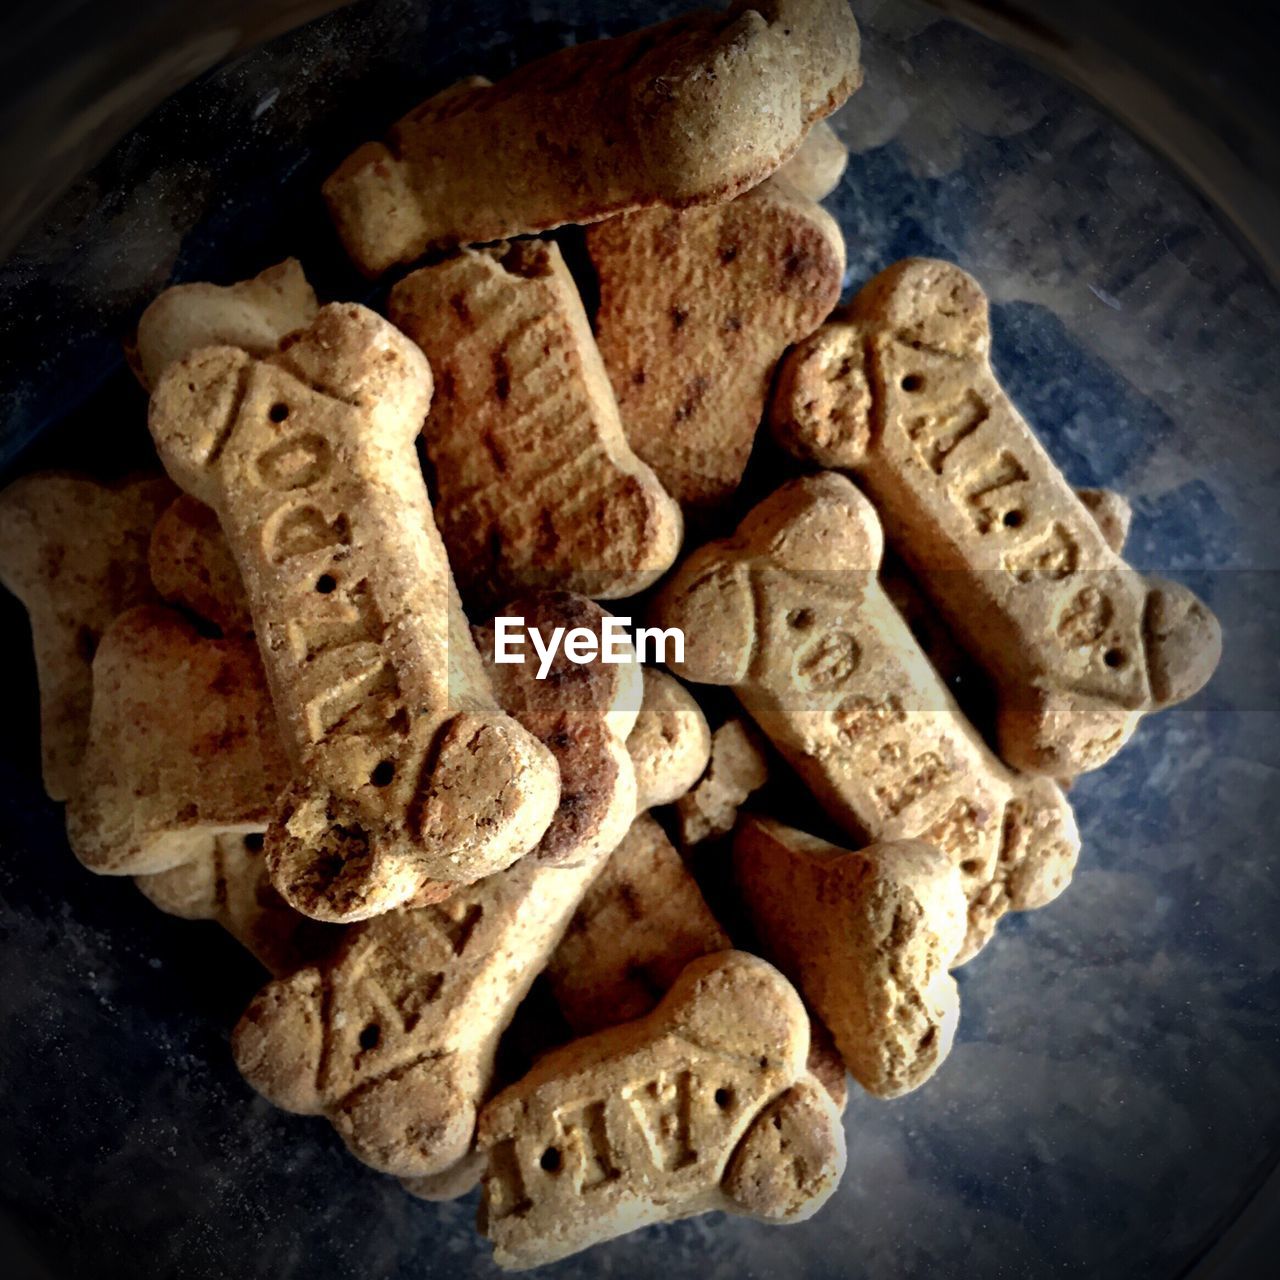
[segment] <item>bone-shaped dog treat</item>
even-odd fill
[[[152,531],[149,549],[149,571],[156,590],[167,602],[185,607],[227,634],[248,634],[254,626],[240,575],[214,510],[189,495],[182,495],[163,512]]]
[[[70,845],[85,867],[102,874],[143,874],[163,871],[204,855],[213,835],[262,833],[289,775],[255,645],[245,638],[208,639],[176,612],[160,605],[143,605],[123,613],[104,634],[93,663],[93,698],[87,745],[66,816]]]
[[[712,736],[710,759],[705,774],[694,787],[676,801],[676,816],[679,838],[682,845],[688,847],[732,830],[739,806],[768,780],[767,760],[754,732],[740,720],[732,719],[719,726]]]
[[[823,200],[837,188],[848,164],[848,149],[828,120],[822,120],[815,124],[796,153],[776,171],[775,178],[785,183],[810,200],[817,201]]]
[[[734,858],[738,886],[766,952],[795,983],[829,1027],[852,1075],[867,1091],[882,1097],[896,1097],[920,1086],[939,1067],[951,1049],[959,1014],[959,992],[949,972],[967,933],[967,903],[958,870],[945,853],[919,841],[884,843],[853,853],[768,819],[747,817],[735,833]]]
[[[163,872],[134,877],[139,890],[161,911],[190,920],[212,920],[225,929],[275,975],[285,975],[314,960],[336,944],[340,930],[309,919],[289,907],[272,886],[262,853],[263,836],[250,834],[209,837],[207,848],[189,861]]]
[[[684,628],[685,663],[672,665],[686,679],[732,686],[740,701],[834,819],[865,842],[917,838],[938,846],[960,867],[970,905],[970,935],[961,958],[975,954],[1005,911],[1043,906],[1065,888],[1074,867],[1080,841],[1071,810],[1059,786],[1047,779],[1018,777],[996,759],[960,711],[875,579],[884,544],[879,521],[871,505],[846,478],[828,473],[787,483],[756,506],[731,539],[700,548],[677,569],[655,605],[661,625]]]
[[[998,749],[1011,766],[1064,778],[1099,767],[1122,747],[1144,714],[1192,696],[1211,677],[1221,651],[1218,621],[1189,590],[1143,577],[1127,567],[1086,505],[1077,498],[993,376],[987,301],[974,279],[948,263],[911,259],[886,270],[865,287],[840,323],[829,325],[795,350],[784,364],[773,409],[774,427],[785,446],[824,465],[852,469],[883,512],[892,539],[965,647],[983,664],[998,689]]]
[[[292,754],[295,778],[268,833],[266,852],[273,881],[290,904],[315,918],[352,921],[389,909],[433,883],[467,883],[508,865],[538,842],[555,809],[558,792],[552,756],[527,731],[497,709],[461,611],[412,447],[430,397],[430,371],[419,349],[385,321],[358,305],[332,305],[266,360],[229,347],[203,349],[168,368],[151,399],[151,430],[167,468],[186,490],[216,510],[242,575],[286,747]]]
[[[799,1221],[815,1212],[835,1188],[845,1163],[844,1137],[835,1107],[821,1086],[805,1073],[809,1022],[799,998],[783,977],[766,962],[739,952],[723,952],[691,962],[658,1007],[645,1018],[605,1030],[546,1055],[525,1078],[501,1093],[482,1110],[477,1136],[488,1157],[480,1222],[500,1266],[518,1269],[545,1264],[638,1227],[719,1209],[774,1222]]]
[[[556,244],[534,241],[467,251],[410,275],[392,290],[388,314],[426,352],[436,376],[437,394],[422,436],[436,477],[436,515],[463,595],[557,585],[598,599],[628,596],[650,584],[674,562],[683,529],[679,510],[650,470],[631,450],[577,291]]]
[[[560,805],[538,844],[528,856],[548,865],[576,862],[613,849],[624,836],[636,811],[636,781],[626,742],[638,715],[643,685],[638,663],[570,662],[563,644],[541,677],[532,654],[522,662],[489,664],[493,690],[500,704],[552,752],[560,772]],[[606,612],[591,601],[567,592],[548,592],[516,600],[500,609],[500,616],[521,619],[521,625],[549,637],[560,627],[566,636],[576,627],[600,636]],[[474,628],[478,649],[489,659],[496,653],[494,624]]]
[[[422,104],[393,127],[388,144],[366,143],[349,156],[323,186],[329,209],[349,256],[369,276],[418,258],[429,246],[489,242],[656,205],[682,206],[727,200],[762,181],[797,149],[811,124],[837,108],[861,82],[858,33],[846,0],[738,0],[727,13],[700,12],[624,36],[570,47],[521,68],[495,86],[474,78]]]
[[[587,247],[599,278],[601,300],[596,322],[599,348],[613,386],[629,442],[674,497],[690,511],[714,509],[731,496],[741,480],[761,418],[775,366],[788,346],[813,332],[838,302],[845,262],[844,242],[835,220],[817,204],[777,181],[769,181],[728,203],[680,211],[652,210],[608,220],[587,230]]]
[[[641,811],[675,802],[702,776],[710,757],[712,737],[704,715],[695,698],[673,677],[660,669],[645,667],[643,671],[643,692],[639,714],[626,743],[635,774],[637,791],[637,810]]]
[[[0,493],[0,583],[23,603],[29,614],[39,687],[43,776],[46,792],[57,801],[71,796],[87,739],[92,691],[91,664],[102,634],[118,613],[156,598],[147,574],[147,539],[159,513],[175,497],[172,485],[162,477],[139,479],[115,488],[68,473],[50,472],[23,476]]]
[[[167,366],[204,347],[225,345],[237,347],[258,357],[272,354],[283,336],[311,325],[318,310],[318,302],[299,262],[291,257],[251,278],[225,287],[203,282],[177,285],[164,290],[142,313],[133,342],[126,345],[126,356],[141,384],[152,390]]]
[[[274,1104],[291,1111],[327,1116],[356,1156],[376,1168],[405,1177],[459,1176],[454,1166],[471,1152],[477,1106],[488,1089],[497,1041],[564,930],[583,893],[602,866],[606,854],[598,852],[574,866],[552,867],[530,858],[457,892],[444,904],[389,913],[351,928],[337,952],[323,963],[267,985],[252,1002],[235,1031],[232,1048],[243,1076]]]

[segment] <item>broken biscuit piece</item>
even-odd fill
[[[318,919],[347,922],[378,914],[429,890],[438,897],[511,864],[539,841],[557,807],[556,764],[546,748],[497,706],[462,613],[413,448],[432,392],[430,371],[419,349],[382,318],[358,305],[322,307],[313,324],[264,360],[234,347],[207,347],[168,367],[151,399],[150,428],[167,469],[189,493],[216,510],[243,580],[294,779],[268,832],[266,851],[273,882],[291,906]]]
[[[657,668],[645,667],[643,671],[643,693],[638,717],[627,739],[627,749],[632,761],[637,787],[637,810],[641,812],[677,801],[702,775],[710,757],[712,737],[704,715],[693,695],[670,674]]]
[[[1211,677],[1221,653],[1220,626],[1208,608],[1184,587],[1143,577],[1128,566],[1113,546],[1123,527],[1123,515],[1077,497],[996,379],[991,367],[988,302],[975,280],[950,263],[912,258],[881,273],[862,290],[846,314],[797,347],[783,364],[772,412],[775,431],[785,447],[820,464],[852,471],[882,512],[892,541],[962,644],[983,665],[997,690],[997,744],[1005,761],[1026,772],[1065,779],[1097,768],[1121,749],[1145,714],[1193,696]]]
[[[214,511],[191,496],[183,494],[162,513],[152,532],[148,553],[150,576],[158,594],[171,604],[182,606],[227,634],[249,634],[254,626],[238,569]]]
[[[969,959],[985,943],[1003,913],[1046,905],[1070,880],[1079,850],[1079,836],[1069,803],[1053,780],[1015,775],[993,755],[956,704],[876,580],[884,539],[875,509],[849,480],[831,472],[786,483],[754,508],[731,539],[708,544],[688,558],[667,582],[653,609],[661,626],[680,626],[686,635],[685,662],[671,664],[684,679],[731,686],[744,707],[837,823],[866,843],[916,838],[939,846],[959,868],[970,904],[970,935],[961,956]]]
[[[41,741],[44,787],[53,800],[66,800],[73,792],[88,733],[92,690],[91,666],[97,646],[110,623],[127,608],[156,600],[147,572],[147,542],[158,515],[176,495],[171,483],[159,475],[112,487],[71,473],[49,472],[23,476],[0,493],[0,582],[23,603],[29,614],[40,696]]]
[[[757,957],[729,950],[692,961],[653,1013],[551,1051],[523,1078],[484,1106],[478,1128],[479,1147],[488,1154],[479,1226],[494,1244],[494,1260],[505,1269],[541,1266],[638,1227],[719,1209],[778,1223],[802,1221],[818,1210],[836,1187],[845,1165],[844,1137],[838,1113],[826,1091],[805,1071],[809,1021],[798,996],[778,971]]]
[[[947,855],[920,841],[889,842],[850,852],[769,819],[748,816],[735,833],[734,860],[737,883],[766,953],[789,976],[828,1026],[853,1077],[868,1091],[883,1098],[897,1097],[920,1086],[936,1071],[951,1049],[959,1014],[959,990],[949,971],[967,935],[967,904],[959,871]]]
[[[648,586],[669,567],[678,552],[682,531],[681,513],[649,467],[631,451],[575,284],[555,243],[530,241],[465,252],[409,275],[391,291],[389,316],[427,354],[438,388],[422,435],[437,483],[435,512],[459,587],[468,599],[530,588],[563,588],[600,600],[628,596]]]
[[[728,203],[684,210],[649,210],[602,222],[587,230],[586,245],[599,279],[601,301],[596,320],[597,338],[630,445],[689,514],[714,510],[732,496],[742,478],[763,413],[774,369],[787,347],[814,332],[838,302],[845,264],[844,239],[827,211],[783,183],[772,180]]]
[[[837,108],[861,84],[858,31],[846,0],[737,0],[726,13],[702,11],[619,37],[568,47],[520,68],[494,86],[474,77],[425,102],[394,125],[387,142],[363,144],[325,181],[323,192],[341,240],[357,268],[371,277],[421,256],[429,247],[484,243],[541,232],[566,223],[586,224],[633,209],[724,202],[758,184],[797,150],[811,125]]]
[[[676,802],[676,819],[680,843],[687,848],[708,839],[725,834],[733,828],[739,807],[769,779],[767,758],[755,732],[741,720],[734,718],[719,726],[713,733],[709,764],[702,779]]]

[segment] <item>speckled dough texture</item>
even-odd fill
[[[676,801],[676,821],[681,846],[689,847],[711,838],[725,834],[733,828],[739,807],[768,780],[768,763],[757,733],[741,720],[734,718],[717,727],[712,737],[710,757],[706,772],[690,790]]]
[[[494,1260],[505,1269],[523,1269],[545,1264],[644,1225],[720,1209],[778,1223],[801,1221],[818,1210],[837,1185],[846,1157],[840,1117],[825,1090],[805,1072],[809,1022],[798,996],[777,970],[756,957],[729,950],[691,962],[658,1007],[646,1017],[573,1042],[545,1056],[528,1075],[486,1104],[477,1129],[481,1149],[489,1153],[479,1225],[494,1244]]]
[[[228,634],[249,634],[253,628],[252,618],[238,569],[214,510],[185,493],[164,510],[152,531],[148,554],[150,575],[157,593],[171,604],[181,606]]]
[[[756,506],[729,540],[707,544],[687,559],[666,584],[653,610],[661,624],[685,629],[685,662],[674,667],[685,679],[731,686],[745,708],[835,821],[863,841],[921,839],[941,847],[960,869],[971,907],[963,960],[977,953],[1006,911],[1042,906],[1058,895],[1070,880],[1080,846],[1075,820],[1061,789],[1052,780],[1015,775],[996,758],[964,716],[876,580],[884,542],[876,511],[849,480],[832,472],[787,483]]]
[[[643,691],[639,715],[627,739],[627,749],[632,761],[637,787],[637,809],[641,811],[675,802],[702,776],[710,758],[711,733],[704,715],[694,696],[670,674],[660,669],[647,667],[643,671]]]
[[[775,178],[728,203],[683,210],[647,210],[600,222],[586,231],[587,248],[599,280],[598,341],[631,446],[689,513],[713,511],[732,497],[746,467],[776,364],[788,346],[813,332],[838,302],[845,264],[844,240],[832,216]]]
[[[967,903],[958,870],[951,859],[933,846],[913,840],[880,844],[850,852],[769,819],[747,817],[734,835],[734,860],[737,883],[766,953],[793,981],[827,1024],[855,1081],[879,1097],[894,1098],[921,1086],[937,1069],[951,1050],[959,1015],[959,990],[949,972],[967,932]]]
[[[796,151],[810,126],[840,105],[861,84],[858,32],[846,0],[737,0],[726,13],[699,12],[616,38],[573,46],[526,65],[495,85],[473,78],[424,103],[393,126],[387,145],[369,142],[351,154],[324,184],[324,195],[342,241],[355,264],[369,276],[415,259],[432,245],[484,243],[573,223],[588,223],[632,209],[726,201],[760,182]]]
[[[246,1010],[232,1037],[236,1063],[250,1084],[276,1105],[294,1112],[326,1115],[356,1157],[377,1169],[408,1178],[464,1179],[458,1164],[471,1158],[477,1108],[489,1087],[498,1039],[555,945],[606,855],[600,852],[576,866],[548,867],[531,858],[455,893],[446,903],[388,913],[350,928],[339,950],[328,960],[266,985]]]
[[[776,171],[775,178],[785,183],[810,200],[819,201],[830,195],[838,186],[847,166],[849,157],[848,149],[830,122],[823,120],[815,124],[796,153]]]
[[[881,273],[862,290],[845,316],[796,348],[784,364],[772,413],[778,439],[801,456],[853,471],[879,507],[892,540],[959,638],[988,671],[998,693],[998,744],[1001,755],[1017,769],[1063,778],[1098,768],[1122,748],[1144,714],[1190,697],[1208,681],[1221,655],[1221,634],[1215,617],[1187,588],[1143,577],[1128,567],[1087,505],[1078,498],[997,381],[991,368],[988,304],[976,280],[948,262],[912,258]],[[1115,513],[1102,515],[1117,537]]]
[[[160,294],[142,313],[133,342],[126,345],[126,354],[140,382],[150,391],[167,366],[205,346],[233,345],[259,357],[271,354],[285,335],[307,327],[314,320],[319,304],[298,260],[289,258],[250,279],[225,286],[202,282],[174,285]]]
[[[23,603],[29,615],[39,688],[43,777],[46,791],[53,800],[66,800],[72,793],[87,740],[92,692],[91,664],[100,639],[114,618],[130,607],[157,599],[147,574],[147,540],[158,515],[176,495],[172,485],[162,477],[144,478],[113,487],[72,473],[46,472],[27,475],[0,492],[0,583]]]
[[[207,347],[169,367],[151,398],[150,427],[165,466],[187,491],[216,510],[244,581],[272,695],[296,776],[268,833],[266,850],[273,883],[293,906],[314,918],[351,921],[377,914],[431,890],[438,896],[508,865],[537,843],[556,809],[556,765],[545,747],[497,707],[465,623],[412,444],[430,402],[431,374],[421,351],[387,322],[359,305],[331,305],[265,360],[233,347]]]
[[[410,275],[393,289],[388,306],[391,319],[418,344],[431,362],[438,389],[422,435],[436,478],[435,512],[459,587],[466,597],[541,587],[561,588],[604,599],[628,596],[652,583],[676,559],[682,534],[681,514],[650,468],[631,451],[578,291],[555,243],[533,241],[466,251]]]
[[[66,815],[69,843],[82,864],[100,874],[141,874],[164,871],[201,855],[213,835],[261,833],[289,776],[258,654],[251,640],[204,638],[186,618],[165,606],[147,604],[121,614],[104,635],[93,664],[93,698],[86,750]]]

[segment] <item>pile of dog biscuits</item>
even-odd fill
[[[282,1109],[326,1117],[356,1157],[429,1200],[482,1189],[479,1224],[504,1268],[536,1267],[639,1227],[718,1209],[784,1225],[815,1214],[842,1177],[846,1080],[887,1099],[921,1086],[948,1056],[960,1011],[954,969],[982,951],[1005,913],[1045,906],[1069,884],[1081,844],[1065,787],[1119,752],[1145,715],[1195,694],[1220,656],[1217,621],[1188,589],[1139,575],[1122,558],[1129,508],[1117,494],[1072,489],[994,377],[986,300],[975,280],[945,261],[907,260],[881,273],[835,318],[846,258],[838,226],[817,202],[839,182],[846,156],[826,118],[860,85],[858,32],[844,0],[737,0],[730,8],[559,51],[494,84],[471,78],[436,95],[339,165],[322,192],[345,251],[370,279],[397,270],[383,314],[351,302],[320,303],[294,259],[235,285],[174,285],[146,308],[128,345],[164,475],[111,484],[62,472],[26,475],[0,494],[0,579],[27,606],[39,673],[45,788],[66,806],[70,847],[91,872],[128,877],[164,912],[219,922],[271,972],[232,1036],[244,1079]],[[499,661],[499,618],[548,635],[601,631],[612,612],[684,638],[660,666],[578,659],[565,644],[544,663]],[[540,974],[563,1018],[517,1071],[500,1066],[499,1045]],[[711,840],[731,849],[733,909],[714,913],[698,880]],[[551,230],[581,224],[600,302],[593,316]],[[753,449],[778,447],[770,483],[743,486]],[[784,823],[777,796],[811,796],[797,811],[816,834]],[[989,699],[991,725],[953,695],[959,683]]]

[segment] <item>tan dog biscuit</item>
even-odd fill
[[[576,866],[548,867],[530,858],[473,885],[461,888],[444,904],[390,913],[352,927],[338,951],[323,963],[267,985],[252,1002],[233,1034],[233,1048],[238,1066],[251,1085],[278,1106],[297,1113],[326,1115],[356,1156],[379,1170],[411,1178],[463,1175],[455,1166],[471,1152],[477,1107],[488,1089],[498,1040],[607,856],[600,852]]]
[[[815,124],[796,153],[775,172],[775,179],[785,183],[810,200],[817,201],[823,200],[837,188],[848,164],[848,149],[829,121],[823,120]]]
[[[272,886],[262,854],[262,835],[210,836],[207,849],[190,861],[160,873],[137,876],[134,881],[145,896],[162,911],[189,920],[213,920],[240,942],[275,976],[286,974],[313,960],[335,944],[341,930],[309,919],[289,907]]]
[[[988,304],[975,280],[948,263],[916,259],[892,266],[864,287],[845,318],[801,345],[786,361],[772,412],[778,437],[790,448],[821,463],[854,470],[882,511],[896,545],[963,644],[982,663],[997,687],[999,752],[1011,765],[1030,772],[1065,778],[1097,768],[1121,748],[1144,714],[1194,695],[1211,676],[1221,652],[1220,628],[1210,611],[1186,588],[1145,578],[1128,568],[1016,410],[991,372]]]
[[[467,251],[408,276],[391,291],[388,314],[427,354],[437,379],[437,394],[422,436],[436,477],[436,514],[459,586],[467,596],[536,587],[559,587],[597,598],[625,597],[649,585],[671,565],[679,549],[682,526],[679,509],[630,448],[580,299],[556,244],[534,241]]]
[[[703,773],[710,757],[712,737],[705,718],[694,696],[669,673],[646,666],[643,670],[643,693],[639,714],[626,743],[636,778],[638,811],[672,803],[684,795]]]
[[[133,342],[126,345],[126,356],[141,384],[150,391],[168,366],[204,347],[229,345],[263,358],[275,351],[280,340],[288,334],[311,325],[319,308],[316,297],[297,259],[290,258],[247,280],[224,286],[201,282],[176,285],[165,290],[143,311]]]
[[[422,353],[387,322],[360,306],[323,307],[313,325],[264,361],[232,347],[207,348],[169,367],[151,399],[151,428],[166,467],[190,493],[215,509],[240,568],[295,779],[269,832],[266,851],[273,881],[290,905],[319,919],[355,920],[388,910],[438,881],[440,894],[506,866],[537,843],[555,811],[558,792],[554,760],[540,742],[497,708],[457,599],[412,445],[430,400],[431,374]]]
[[[493,690],[500,704],[549,749],[559,767],[561,803],[541,839],[528,856],[548,865],[578,862],[612,850],[624,836],[636,811],[636,780],[625,742],[637,718],[643,685],[638,663],[571,662],[562,645],[541,677],[531,655],[523,663],[489,663]],[[511,602],[499,612],[550,637],[558,626],[566,635],[575,628],[584,628],[599,637],[606,612],[593,602],[566,592],[550,592]],[[493,624],[473,629],[478,649],[489,660],[496,653]]]
[[[836,822],[866,842],[918,838],[942,848],[960,868],[970,903],[970,935],[963,958],[979,950],[1004,912],[1045,905],[1069,883],[1080,841],[1070,807],[1056,783],[1016,776],[996,759],[969,724],[875,579],[884,543],[875,509],[846,478],[829,473],[788,483],[754,508],[732,539],[703,547],[682,564],[659,597],[655,611],[662,626],[681,626],[686,636],[684,664],[672,664],[684,678],[728,686]]]
[[[740,720],[732,719],[719,726],[712,736],[710,759],[706,772],[696,785],[676,801],[677,828],[681,845],[688,847],[732,830],[739,806],[768,780],[767,759],[752,730]]]
[[[182,495],[162,513],[152,532],[149,550],[149,571],[156,590],[166,601],[186,608],[228,634],[249,634],[254,626],[238,569],[214,511],[189,495]]]
[[[91,663],[99,640],[113,619],[127,608],[156,599],[147,574],[147,540],[158,515],[174,497],[173,486],[163,477],[141,479],[116,487],[67,473],[49,472],[24,476],[0,492],[0,583],[23,603],[29,614],[40,695],[41,741],[44,786],[52,800],[66,800],[72,793],[88,734],[92,689]]]
[[[797,985],[829,1027],[852,1075],[864,1089],[880,1097],[897,1097],[920,1086],[936,1071],[951,1049],[959,1014],[959,990],[949,972],[967,932],[967,903],[959,873],[948,856],[919,841],[884,843],[853,853],[769,819],[749,817],[739,826],[734,843],[735,871],[740,890],[767,953]]]
[[[455,1200],[465,1196],[480,1185],[487,1161],[484,1154],[473,1148],[453,1165],[439,1174],[403,1179],[401,1185],[413,1196],[430,1202],[445,1202]]]
[[[355,264],[369,276],[415,259],[431,246],[484,243],[661,204],[677,207],[728,200],[762,181],[797,149],[811,124],[837,108],[861,82],[858,32],[846,0],[738,0],[727,13],[700,12],[618,38],[569,47],[527,65],[493,86],[474,78],[426,102],[394,125],[387,145],[372,142],[357,149],[324,183],[324,195],[342,241]]]
[[[652,210],[605,221],[587,230],[587,247],[599,277],[601,301],[596,324],[600,352],[613,385],[629,443],[680,504],[692,510],[718,507],[735,492],[746,467],[776,364],[788,346],[812,333],[838,303],[845,263],[844,242],[836,222],[819,206],[778,181],[768,181],[729,203],[680,211]]]
[[[553,991],[567,1022],[578,1036],[647,1014],[693,958],[730,948],[730,941],[711,914],[691,875],[655,820],[643,813],[634,822],[585,896],[547,970]]]
[[[480,1220],[500,1266],[518,1269],[541,1265],[642,1226],[719,1209],[774,1222],[798,1221],[815,1213],[837,1184],[845,1163],[844,1135],[831,1098],[805,1071],[809,1021],[794,990],[771,965],[740,952],[723,952],[691,962],[658,1007],[644,1018],[578,1040],[545,1056],[524,1079],[499,1094],[482,1111],[477,1138],[489,1157]]]
[[[257,651],[250,640],[205,638],[177,612],[160,605],[144,605],[123,613],[104,634],[93,664],[93,698],[87,746],[66,815],[68,838],[77,858],[93,872],[113,875],[159,873],[207,854],[211,836],[263,832],[288,774]]]

